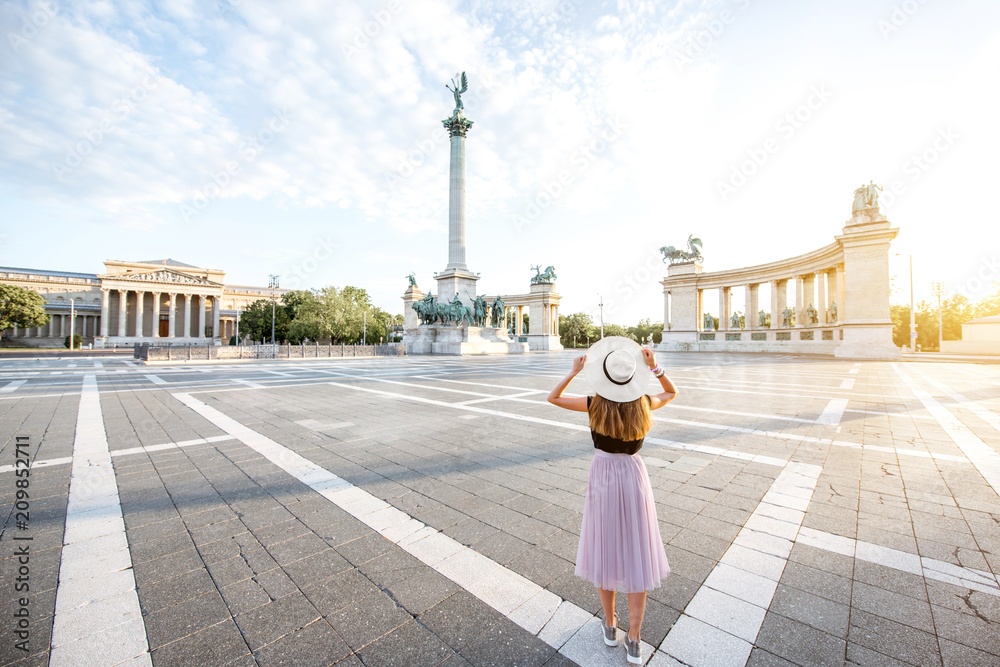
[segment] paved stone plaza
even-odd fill
[[[573,353],[566,351],[501,358],[419,358],[142,366],[118,357],[0,361],[0,492],[7,522],[0,542],[3,618],[0,664],[33,665],[626,665],[624,650],[602,645],[598,594],[572,574],[592,446],[583,415],[550,407],[544,396],[569,369]],[[642,453],[651,475],[672,576],[649,597],[643,631],[649,665],[995,665],[1000,663],[1000,366],[836,361],[778,356],[660,353],[658,357],[683,394],[660,412]],[[28,478],[28,516],[18,515],[16,481]],[[18,616],[27,613],[28,653],[17,650]],[[33,461],[30,477],[17,477],[18,454]],[[31,585],[26,605],[14,588],[18,580]],[[619,597],[619,624],[628,627],[624,596]],[[581,375],[568,392],[589,392]]]

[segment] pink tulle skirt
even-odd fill
[[[639,455],[612,454],[597,449],[590,468],[575,574],[606,590],[624,590],[632,594],[658,588],[670,569],[659,531],[652,489],[646,468]]]

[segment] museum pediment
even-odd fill
[[[138,273],[124,273],[101,276],[103,281],[120,281],[142,283],[161,283],[175,285],[193,285],[209,287],[221,287],[221,284],[198,277],[171,270],[161,270]]]

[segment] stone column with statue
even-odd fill
[[[880,210],[877,197],[882,188],[871,182],[856,189],[851,218],[845,224],[842,235],[836,237],[843,249],[842,288],[839,310],[831,309],[841,329],[843,338],[835,353],[836,357],[886,359],[899,358],[901,353],[892,338],[893,324],[889,315],[890,278],[889,273],[889,250],[891,242],[898,233]]]
[[[453,355],[476,354],[503,354],[528,351],[528,346],[511,340],[505,328],[488,321],[488,300],[476,294],[479,275],[470,271],[466,261],[465,139],[474,122],[465,117],[462,96],[469,88],[467,75],[463,72],[457,75],[448,87],[454,97],[455,105],[452,115],[442,122],[450,136],[448,262],[444,271],[436,274],[437,294],[425,294],[417,287],[415,274],[408,275],[409,286],[402,296],[404,303],[404,341],[408,354],[434,354]],[[503,305],[500,300],[501,322]]]

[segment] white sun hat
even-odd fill
[[[587,380],[596,393],[606,399],[616,402],[631,402],[645,394],[649,383],[650,374],[644,360],[641,347],[633,340],[618,336],[610,336],[599,340],[588,350],[584,372]]]

